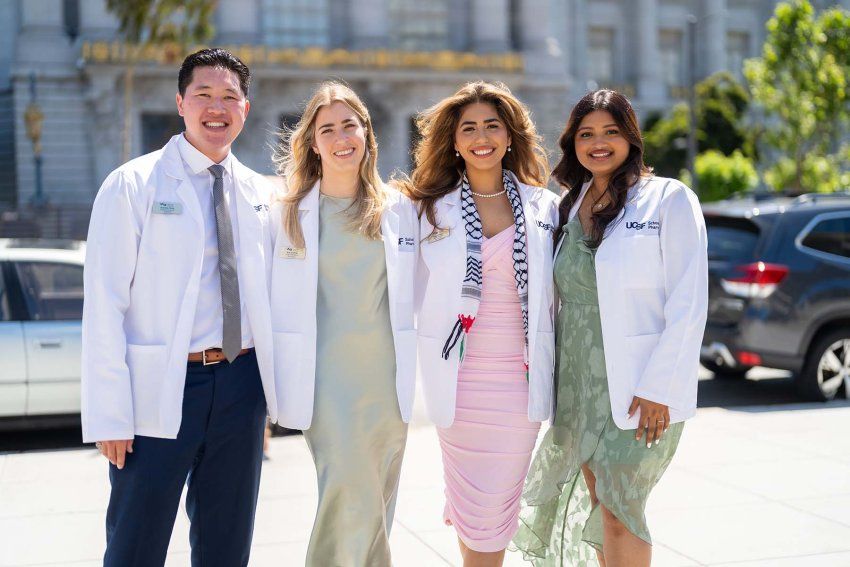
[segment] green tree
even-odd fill
[[[217,4],[217,0],[106,0],[106,8],[118,19],[120,32],[127,44],[127,63],[124,74],[123,162],[130,158],[131,136],[131,115],[134,71],[139,56],[148,45],[171,45],[179,48],[171,51],[172,57],[185,52],[187,46],[208,41],[213,35],[212,15]]]
[[[850,13],[837,7],[823,11],[817,16],[809,0],[795,0],[779,4],[767,25],[767,36],[761,57],[749,60],[745,63],[745,73],[755,100],[766,114],[764,139],[778,154],[765,173],[765,179],[774,188],[793,195],[809,191],[832,191],[839,188],[848,165],[846,140],[850,115]]]
[[[752,157],[753,146],[744,124],[744,118],[749,106],[749,96],[745,88],[729,73],[720,72],[705,79],[696,85],[697,111],[697,140],[700,150],[717,150],[728,156],[737,149]],[[689,124],[689,107],[685,102],[673,107],[668,116],[647,121],[645,132],[646,162],[654,166],[659,174],[676,177],[685,168],[687,158],[686,141]]]
[[[739,150],[735,150],[728,156],[717,150],[709,150],[697,156],[695,164],[695,170],[700,190],[700,197],[702,201],[713,201],[726,198],[737,192],[742,192],[754,189],[758,182],[758,175],[751,159],[747,157]]]

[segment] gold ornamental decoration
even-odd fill
[[[291,48],[278,49],[260,45],[231,45],[223,47],[237,56],[250,66],[286,67],[312,69],[335,68],[386,69],[412,69],[455,72],[475,70],[519,73],[523,71],[524,65],[522,56],[514,52],[487,54],[478,54],[470,52],[443,51],[431,52],[388,50],[371,50],[353,51],[342,49],[307,48],[303,49]],[[122,42],[102,42],[83,42],[81,49],[81,57],[86,63],[101,64],[125,64],[128,60],[128,46]],[[137,63],[171,64],[203,46],[196,46],[184,53],[177,45],[147,45],[138,54]]]

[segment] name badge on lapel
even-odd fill
[[[435,228],[432,232],[425,240],[429,243],[433,243],[443,239],[450,235],[450,229]]]
[[[399,251],[404,252],[413,252],[415,248],[415,241],[413,237],[402,237],[404,236],[398,238],[398,245]]]
[[[175,202],[162,202],[158,201],[154,203],[152,212],[155,214],[177,215],[182,214],[183,207],[181,203]]]
[[[304,259],[306,256],[306,248],[285,247],[281,249],[279,256],[284,259]]]

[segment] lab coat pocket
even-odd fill
[[[448,361],[441,356],[445,338],[430,337],[419,335],[417,339],[418,349],[418,374],[425,400],[426,409],[430,420],[439,427],[447,427],[451,425],[454,416],[457,381],[458,362],[457,355],[450,356]],[[454,348],[455,354],[459,348]]]
[[[629,372],[632,378],[632,391],[635,386],[642,375],[652,355],[660,340],[661,332],[641,335],[626,337],[624,341]]]
[[[623,237],[621,245],[624,262],[624,267],[622,273],[622,285],[626,288],[642,288],[663,287],[664,278],[659,235],[649,234]]]
[[[665,326],[664,308],[665,300],[665,291],[661,288],[654,287],[650,288],[625,288],[623,291],[626,304],[623,318],[625,334],[628,337],[657,334],[663,331]]]
[[[154,420],[159,413],[163,385],[166,375],[168,349],[167,345],[143,345],[127,343],[126,360],[131,379],[134,411],[137,428],[158,427],[160,423],[146,423],[150,420]]]

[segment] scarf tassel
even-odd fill
[[[460,341],[460,360],[462,361],[464,352],[465,342],[465,335],[468,334],[475,319],[473,316],[465,316],[459,313],[458,318],[442,350],[442,358],[447,361],[454,346]]]
[[[463,334],[463,328],[460,317],[456,322],[442,350],[442,356],[444,360],[448,360],[451,351]]]

